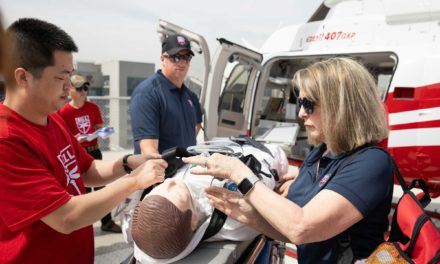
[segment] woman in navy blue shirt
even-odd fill
[[[215,154],[208,158],[199,156],[186,159],[184,161],[207,167],[193,173],[208,174],[233,180],[240,186],[242,195],[222,189],[212,187],[207,189],[207,195],[214,206],[237,220],[250,225],[271,238],[296,244],[299,263],[337,263],[342,248],[338,240],[347,238],[351,241],[349,249],[353,254],[352,261],[366,258],[384,239],[384,233],[387,229],[393,189],[392,169],[386,153],[378,149],[369,149],[354,157],[341,171],[329,178],[343,159],[358,149],[371,144],[376,144],[386,138],[388,134],[385,111],[379,96],[374,79],[364,66],[349,58],[333,58],[325,61],[317,62],[295,73],[292,84],[299,89],[298,105],[300,108],[299,117],[303,119],[309,143],[315,146],[302,165],[296,178],[288,182],[287,198],[265,187],[241,161],[235,158]]]

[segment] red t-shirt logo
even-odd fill
[[[81,134],[87,134],[91,125],[89,116],[87,115],[83,116],[77,117],[75,119],[77,127]]]
[[[71,184],[75,189],[76,190],[78,195],[81,194],[80,190],[77,185],[76,181],[80,176],[79,170],[77,162],[76,157],[73,153],[74,153],[72,146],[70,144],[61,150],[59,155],[56,156],[64,168],[67,182],[66,185],[67,185]]]

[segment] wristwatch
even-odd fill
[[[127,174],[129,174],[133,171],[132,170],[128,165],[128,157],[132,156],[134,154],[127,154],[123,156],[122,163],[124,170]]]
[[[256,175],[252,175],[245,178],[238,184],[237,188],[240,193],[244,196],[255,186],[256,182],[260,181],[260,177],[259,179]]]

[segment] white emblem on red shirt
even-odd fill
[[[85,116],[76,117],[75,120],[76,124],[78,129],[81,134],[87,134],[91,125],[89,115],[83,115]]]
[[[65,172],[67,185],[71,184],[74,187],[78,194],[82,194],[81,193],[77,185],[76,181],[80,176],[80,174],[77,162],[76,157],[73,153],[74,153],[72,146],[70,144],[63,149],[62,149],[57,157],[60,162],[64,168]]]

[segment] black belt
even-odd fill
[[[99,146],[97,145],[93,145],[95,146],[83,146],[83,147],[87,152],[91,152],[95,150],[98,150],[99,148]]]

